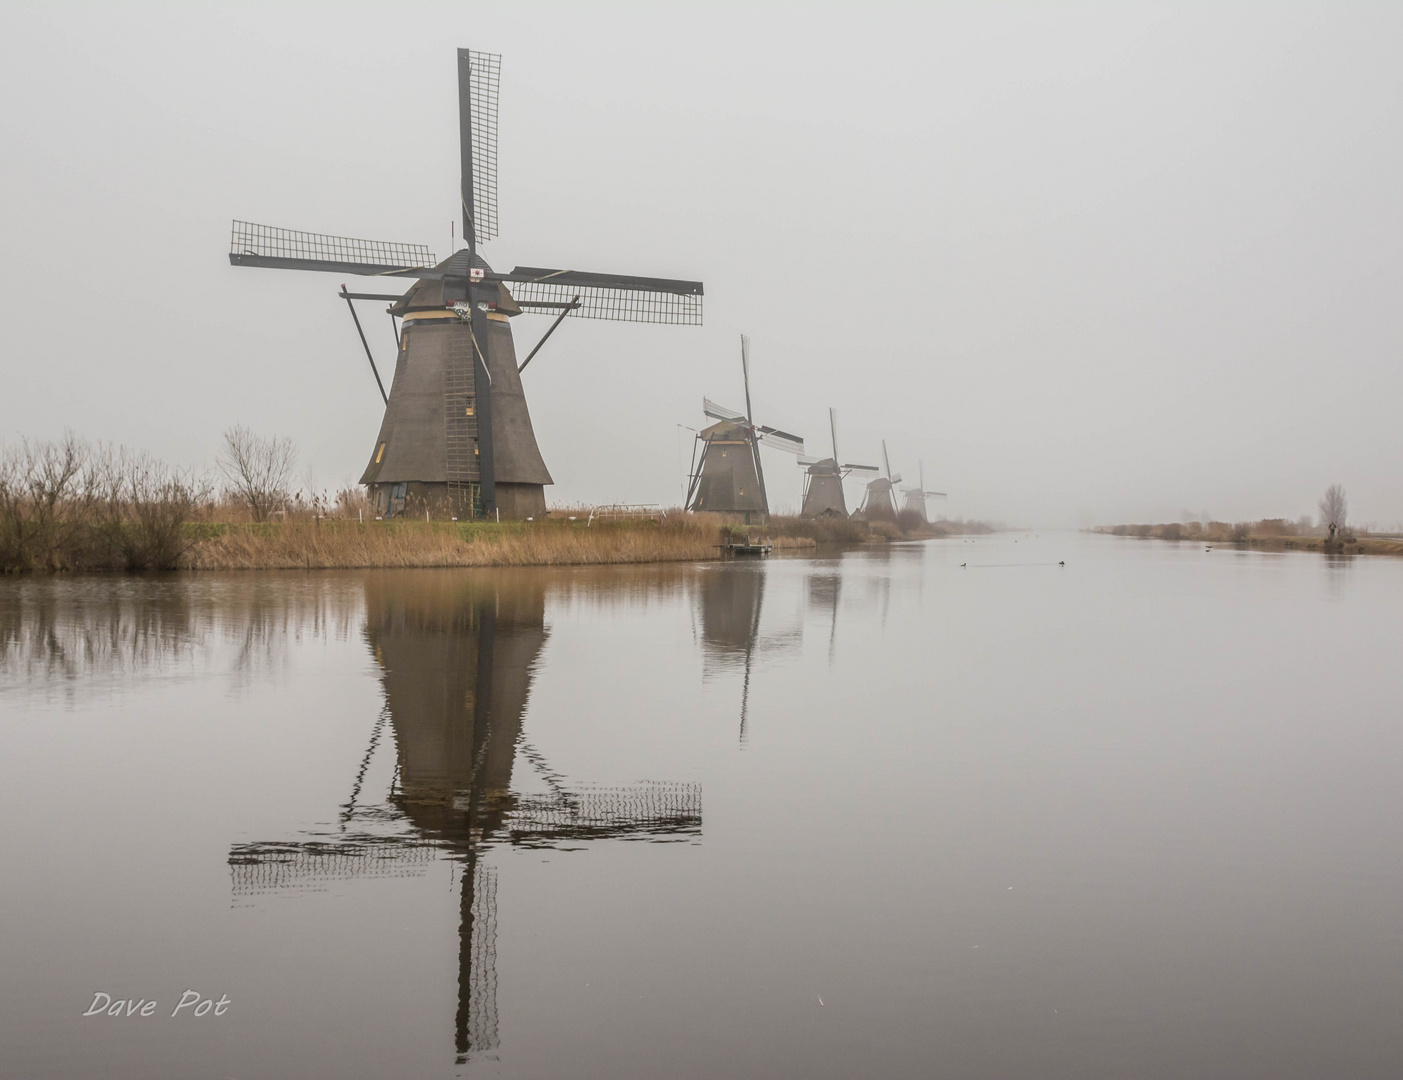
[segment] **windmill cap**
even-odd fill
[[[391,314],[400,315],[411,311],[442,310],[449,305],[444,300],[444,279],[420,279],[405,295],[390,308]],[[466,276],[468,268],[468,249],[462,249],[436,265],[435,269],[460,277]],[[520,314],[521,310],[502,283],[496,283],[498,297],[495,310],[508,316]],[[472,267],[490,272],[492,268],[480,254],[473,259]]]

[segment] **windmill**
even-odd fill
[[[718,422],[698,432],[694,443],[692,468],[686,509],[745,514],[745,524],[750,524],[752,512],[769,517],[769,507],[759,449],[761,443],[797,455],[804,454],[803,437],[754,423],[749,383],[749,337],[741,334],[741,353],[746,403],[745,414],[719,405],[707,398],[702,399],[705,414]]]
[[[898,474],[892,473],[885,443],[883,439],[883,459],[886,475],[878,477],[868,482],[863,504],[854,516],[866,521],[883,520],[895,520],[897,516],[897,506],[894,487],[903,478]]]
[[[922,522],[928,522],[926,506],[926,500],[933,497],[940,498],[947,497],[945,492],[929,491],[924,489],[923,460],[919,464],[919,483],[917,487],[901,489],[905,497],[903,508],[903,513],[912,513],[917,514]]]
[[[454,516],[534,517],[545,514],[544,486],[553,483],[537,445],[519,374],[566,316],[637,322],[701,325],[703,283],[521,266],[498,273],[483,259],[479,245],[498,236],[496,163],[500,55],[457,50],[463,247],[440,263],[421,245],[379,242],[282,229],[235,220],[232,228],[230,262],[237,266],[255,266],[418,280],[404,295],[340,291],[350,309],[385,404],[384,419],[360,483],[367,485],[379,512],[389,517],[402,512],[409,497]],[[399,346],[391,388],[387,394],[353,303],[357,300],[389,301]],[[524,312],[553,314],[557,317],[525,359],[518,365],[509,319]]]
[[[318,886],[330,879],[421,875],[440,857],[452,860],[459,870],[458,993],[454,1040],[458,1064],[498,1046],[496,949],[497,899],[493,846],[540,847],[614,839],[694,839],[701,832],[701,790],[695,783],[648,782],[621,787],[583,786],[555,773],[524,736],[523,718],[546,638],[544,586],[524,579],[423,581],[399,574],[367,582],[365,639],[381,675],[385,704],[337,826],[293,840],[232,844],[228,858],[234,895],[239,899]],[[388,798],[381,804],[359,805],[363,783],[387,725],[392,732],[396,766]],[[537,775],[524,784],[514,765],[521,758]]]
[[[837,516],[846,518],[848,514],[842,480],[852,472],[877,474],[880,470],[875,466],[840,463],[836,442],[836,410],[829,408],[833,455],[830,459],[816,460],[803,457],[798,458],[798,464],[806,469],[806,475],[801,517]]]

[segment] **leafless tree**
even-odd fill
[[[116,556],[130,569],[171,569],[199,540],[200,534],[189,527],[212,494],[208,479],[191,471],[172,468],[143,453],[124,448],[114,454],[109,447],[95,455],[96,472],[101,478],[102,507],[97,516],[111,556]]]
[[[1319,501],[1318,506],[1322,526],[1331,530],[1332,535],[1344,532],[1347,515],[1347,503],[1345,490],[1341,484],[1334,484],[1329,487]]]
[[[258,435],[241,426],[235,426],[224,433],[224,446],[218,456],[218,466],[226,481],[229,495],[246,506],[255,521],[267,521],[271,513],[282,506],[290,498],[297,452],[291,440],[285,437],[266,437]]]
[[[60,443],[23,441],[19,446],[6,446],[0,453],[0,564],[6,569],[49,569],[61,566],[72,535],[80,527],[92,495],[89,472],[90,449],[70,433]]]

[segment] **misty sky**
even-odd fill
[[[702,329],[567,320],[522,377],[556,502],[678,502],[703,395],[743,408],[738,334],[751,335],[756,420],[805,435],[811,452],[827,455],[827,406],[838,407],[841,455],[875,463],[885,437],[895,469],[952,494],[943,512],[1040,526],[1176,519],[1185,509],[1227,520],[1308,513],[1328,483],[1345,483],[1355,520],[1403,522],[1400,420],[1403,6],[1334,4],[795,6],[458,3],[132,7],[6,4],[0,12],[0,207],[4,439],[76,434],[141,447],[174,462],[208,466],[228,425],[291,436],[322,488],[355,481],[370,454],[383,406],[333,276],[229,266],[230,218],[335,234],[423,243],[444,258],[458,203],[456,46],[502,53],[500,238],[484,248],[490,262],[702,279],[707,289]],[[802,473],[784,453],[765,451],[772,505],[798,507]],[[362,305],[383,370],[394,361],[389,318]],[[520,356],[549,324],[542,315],[513,320]]]

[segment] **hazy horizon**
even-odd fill
[[[177,464],[210,465],[227,426],[292,437],[319,485],[332,489],[361,475],[383,408],[334,276],[230,267],[229,220],[426,245],[446,257],[458,188],[455,47],[501,52],[500,237],[483,249],[490,262],[702,279],[707,291],[702,329],[567,320],[523,376],[540,448],[555,479],[548,502],[677,502],[704,396],[743,407],[738,335],[750,335],[756,420],[804,435],[814,456],[828,456],[828,407],[837,407],[841,456],[878,464],[885,437],[895,470],[951,495],[932,512],[1036,526],[1303,515],[1331,482],[1346,485],[1354,521],[1403,523],[1399,454],[1398,288],[1402,10],[1379,5],[955,5],[869,8],[417,5],[407,11],[353,6],[113,9],[53,4],[7,6],[0,50],[4,346],[12,378],[0,405],[3,439],[76,435],[139,447]],[[772,505],[797,507],[802,475],[788,455],[764,452]],[[360,305],[383,374],[393,363],[389,319]],[[519,356],[546,330],[544,316],[514,319]],[[348,279],[351,290],[400,291],[366,279]]]

